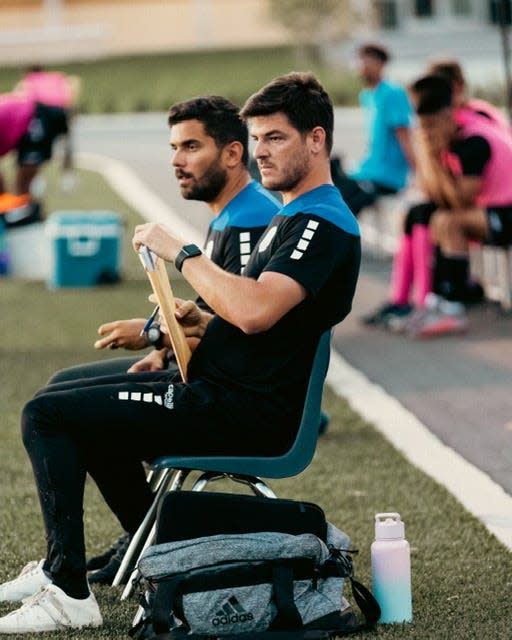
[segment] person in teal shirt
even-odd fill
[[[365,155],[357,165],[346,174],[337,158],[333,158],[331,165],[334,181],[352,212],[356,215],[365,207],[373,204],[380,195],[395,193],[406,187],[409,172],[414,163],[410,134],[413,112],[407,93],[404,88],[383,78],[385,67],[390,57],[388,51],[382,46],[375,44],[364,44],[358,50],[359,73],[366,86],[360,93],[360,104],[364,111],[367,142]]]

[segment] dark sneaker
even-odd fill
[[[124,533],[113,543],[107,551],[100,555],[96,556],[92,558],[87,562],[86,567],[88,571],[93,571],[102,568],[108,564],[111,559],[115,554],[120,547],[123,547],[125,551],[127,547],[126,541],[129,540],[129,533]]]
[[[130,536],[127,533],[124,537],[124,542],[120,544],[106,565],[88,575],[88,580],[89,584],[100,584],[111,585],[121,564],[131,540]],[[134,567],[134,566],[129,568],[126,574],[127,579]]]
[[[320,417],[318,429],[318,434],[319,436],[323,435],[326,431],[330,420],[330,416],[324,412],[321,412]]]
[[[382,326],[386,327],[391,317],[404,317],[410,314],[413,309],[412,305],[407,304],[401,305],[390,303],[386,303],[375,311],[361,318],[362,323],[368,326]]]

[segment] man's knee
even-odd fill
[[[27,451],[31,450],[37,438],[37,433],[44,429],[45,424],[50,424],[48,420],[48,409],[44,394],[44,393],[33,397],[24,407],[21,414],[21,431],[22,441]]]

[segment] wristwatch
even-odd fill
[[[189,244],[182,247],[180,251],[177,255],[174,263],[177,270],[181,273],[183,263],[186,259],[199,256],[203,253],[197,245],[193,244]]]
[[[148,329],[145,333],[147,341],[158,350],[163,348],[163,334],[158,323],[153,323]]]

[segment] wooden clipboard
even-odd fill
[[[174,315],[176,308],[175,300],[169,280],[164,261],[143,245],[139,250],[139,257],[149,278],[154,293],[160,308],[160,312],[164,319],[167,325],[173,350],[175,355],[182,378],[184,382],[188,381],[187,371],[189,362],[191,355],[191,351],[185,336],[184,331]]]

